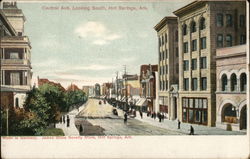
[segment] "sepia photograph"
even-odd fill
[[[1,98],[1,158],[133,158],[249,158],[249,152],[249,60],[249,4],[246,0],[225,1],[185,0],[172,0],[156,1],[152,0],[136,1],[125,0],[117,1],[56,0],[36,1],[2,0],[0,4]]]

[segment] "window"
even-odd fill
[[[187,25],[185,23],[182,27],[182,29],[183,35],[187,35]]]
[[[168,50],[166,48],[165,53],[165,58],[168,59]]]
[[[162,90],[162,81],[160,81],[160,90]]]
[[[162,66],[162,73],[164,76],[165,72],[165,68],[166,67]]]
[[[241,45],[246,43],[246,35],[242,34],[241,36],[240,34],[240,43]]]
[[[20,77],[20,73],[18,72],[12,72],[14,73],[10,73],[10,85],[20,85],[21,84]]]
[[[180,56],[179,55],[178,51],[178,47],[176,47],[176,57]]]
[[[188,78],[184,78],[184,89],[185,91],[189,90],[189,79]]]
[[[233,23],[232,15],[230,14],[226,14],[226,26],[228,27],[232,27]]]
[[[165,33],[165,43],[167,43],[167,33]]]
[[[206,37],[202,37],[200,40],[200,45],[201,49],[206,49]]]
[[[194,32],[196,32],[196,23],[193,21],[191,24],[191,30],[192,34]]]
[[[203,16],[200,20],[200,30],[202,30],[206,28],[205,22],[205,18]]]
[[[206,77],[202,77],[201,80],[201,90],[207,90],[207,78]]]
[[[222,34],[218,34],[217,37],[217,47],[223,47],[223,35]]]
[[[17,97],[15,100],[15,107],[18,108],[19,106],[19,99]]]
[[[18,36],[22,36],[22,32],[18,32]]]
[[[219,27],[223,26],[223,14],[219,13],[218,15],[217,13],[216,19],[216,23],[217,27]]]
[[[240,76],[240,91],[246,92],[244,91],[246,91],[247,84],[246,83],[247,80],[246,79],[246,73],[242,73]]]
[[[223,73],[221,81],[222,87],[222,91],[227,91],[227,82],[228,80],[226,75],[224,74]]]
[[[226,46],[228,47],[232,46],[232,37],[229,33],[227,36],[226,34]]]
[[[175,34],[175,41],[178,42],[178,31],[176,29]]]
[[[240,23],[240,27],[245,27],[246,23],[246,20],[245,15],[240,15],[240,19],[238,20],[240,20],[239,25]]]
[[[168,65],[165,66],[166,74],[168,74]]]
[[[165,81],[165,87],[167,91],[168,89],[168,80]]]
[[[163,81],[162,84],[162,90],[165,90],[165,81]]]
[[[196,51],[197,49],[197,40],[195,39],[196,40],[192,40],[192,51]]]
[[[230,80],[231,82],[231,91],[236,91],[237,89],[237,79],[235,74],[233,73],[231,76]]]
[[[161,61],[162,60],[161,53],[160,51],[159,53],[159,60]]]
[[[184,71],[188,71],[189,69],[189,61],[188,60],[184,60],[183,65],[183,67]]]
[[[161,40],[160,36],[158,40],[159,42],[159,46],[161,46]]]
[[[185,42],[183,45],[183,49],[184,53],[187,53],[188,51],[188,42]]]
[[[192,78],[192,90],[197,90],[197,78]]]
[[[10,55],[10,59],[19,59],[19,54],[16,52],[11,52]]]
[[[206,57],[201,57],[200,60],[200,68],[202,69],[206,69],[207,67],[207,61]]]
[[[165,54],[165,51],[163,51],[162,54],[162,60],[166,59],[164,58]]]
[[[192,66],[191,64],[192,70],[196,70],[197,68],[197,59],[192,59]]]
[[[162,42],[162,46],[164,43],[164,36],[162,36],[162,41],[161,39]]]
[[[177,62],[176,67],[176,72],[178,75],[179,71],[179,64]]]

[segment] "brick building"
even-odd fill
[[[178,18],[179,46],[179,93],[178,116],[181,121],[190,123],[207,125],[210,126],[215,126],[216,120],[216,97],[215,93],[216,89],[216,62],[215,57],[217,48],[228,47],[245,43],[246,31],[246,5],[245,1],[195,1],[175,11],[174,13]]]

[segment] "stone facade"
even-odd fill
[[[247,86],[246,63],[246,45],[239,45],[237,46],[217,49],[216,54],[216,70],[217,80],[216,103],[216,111],[217,113],[216,126],[221,128],[228,129],[237,130],[246,129],[246,92]]]
[[[246,5],[244,1],[235,2],[231,1],[224,2],[220,1],[195,1],[183,7],[173,13],[178,17],[179,47],[179,92],[178,113],[178,117],[181,121],[186,122],[211,126],[215,126],[216,116],[216,97],[215,93],[216,89],[216,62],[215,57],[217,48],[237,45],[245,43],[246,27],[245,21],[246,9]]]
[[[158,111],[162,112],[167,113],[169,117],[169,119],[175,119],[176,117],[176,113],[171,110],[177,109],[175,109],[177,103],[175,104],[171,104],[175,97],[170,97],[170,90],[172,85],[174,84],[178,84],[179,76],[178,77],[179,72],[178,55],[179,57],[178,42],[178,32],[177,17],[165,17],[154,27],[157,32],[159,45],[158,50],[159,64],[158,62],[159,68],[158,67],[159,77],[159,100],[160,110]]]

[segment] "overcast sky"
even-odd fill
[[[47,78],[54,81],[59,82],[64,86],[68,86],[71,82],[77,84],[80,88],[84,85],[92,85],[96,83],[111,82],[117,70],[122,75],[123,69],[123,65],[127,65],[128,72],[132,74],[139,73],[140,65],[145,64],[157,64],[158,53],[157,44],[157,37],[156,32],[153,27],[165,16],[173,16],[173,11],[191,2],[189,1],[179,1],[151,2],[115,2],[89,2],[67,3],[18,3],[18,7],[23,10],[26,18],[25,29],[25,34],[30,37],[32,51],[33,82],[38,76],[41,78]],[[125,10],[108,10],[110,6],[113,7],[117,6],[128,7],[136,7],[137,10],[132,11],[127,8],[122,8]],[[92,7],[103,7],[107,8],[104,10],[92,10]],[[72,10],[73,7],[83,7],[82,10]],[[62,6],[71,8],[71,10],[61,10]],[[90,10],[83,10],[83,9],[90,6]],[[52,10],[48,7],[55,7],[56,9]],[[145,7],[141,11],[139,7]]]

